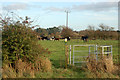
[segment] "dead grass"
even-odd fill
[[[2,70],[2,77],[5,78],[15,78],[17,74],[13,68],[8,65],[5,65],[3,69]]]
[[[38,58],[40,57],[38,57],[35,63],[35,68],[37,71],[48,72],[52,71],[51,65],[52,67],[52,65],[49,59],[44,57]]]
[[[118,70],[119,70],[117,65],[116,67],[113,63],[113,60],[111,55],[107,56],[99,55],[99,59],[97,61],[95,55],[90,55],[87,59],[88,63],[87,64],[87,68],[90,72],[92,75],[88,74],[88,77],[90,77],[90,76],[94,78],[94,77],[103,78],[118,78],[117,74],[115,77],[114,73],[115,72]]]
[[[48,72],[52,71],[51,67],[51,63],[49,59],[47,58],[40,58],[36,59],[35,63],[31,63],[23,62],[20,58],[19,60],[15,62],[15,66],[11,66],[7,64],[4,64],[3,68],[2,71],[3,69],[2,73],[2,77],[5,78],[26,78],[24,77],[31,78],[35,78],[35,74],[38,72]]]

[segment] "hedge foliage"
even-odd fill
[[[24,60],[30,62],[28,61],[35,62],[33,61],[37,58],[36,57],[43,53],[46,53],[47,51],[41,47],[38,43],[38,40],[36,36],[37,36],[35,32],[29,27],[25,25],[28,24],[28,21],[26,24],[24,23],[17,22],[15,23],[6,24],[2,23],[4,24],[3,28],[2,37],[3,42],[2,40],[2,54],[3,52],[2,58],[3,62],[12,63],[14,63],[16,60],[21,59],[24,61]]]

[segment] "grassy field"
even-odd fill
[[[44,48],[48,49],[51,53],[49,54],[49,58],[52,63],[53,72],[52,74],[50,73],[44,73],[43,76],[44,77],[61,78],[82,78],[86,77],[86,73],[87,74],[84,70],[81,70],[81,68],[72,67],[72,69],[70,65],[67,69],[64,69],[65,63],[65,44],[63,40],[57,41],[50,41],[44,40],[46,41],[39,41],[39,42]],[[86,45],[86,44],[91,45],[111,45],[113,46],[112,51],[113,49],[113,55],[117,55],[118,53],[118,41],[116,40],[89,40],[88,42],[84,42],[81,40],[73,39],[75,40],[68,41],[67,43],[68,47],[70,45],[72,45],[72,49],[73,47],[73,45]],[[83,47],[79,49],[84,50],[86,49],[83,49]],[[85,53],[83,54],[88,55],[88,53]]]

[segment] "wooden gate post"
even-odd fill
[[[68,50],[67,39],[65,39],[65,68],[67,68],[67,66],[69,63],[69,57],[68,52],[69,54]]]

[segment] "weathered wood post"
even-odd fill
[[[69,63],[69,59],[68,56],[69,58],[68,53],[68,49],[67,42],[67,38],[65,38],[65,68],[67,68],[67,66]]]

